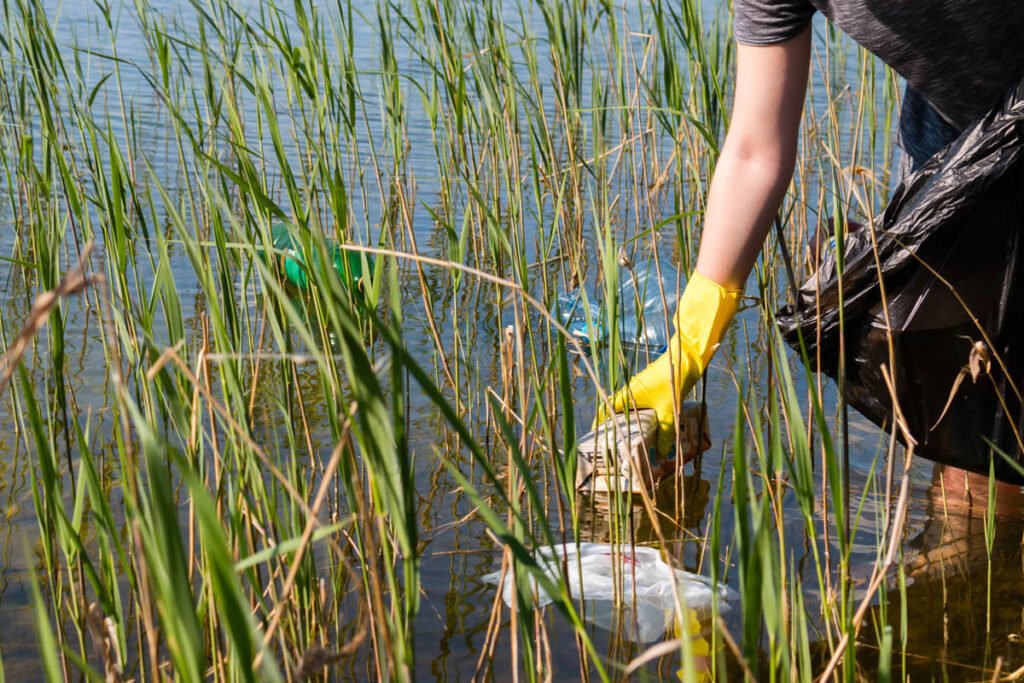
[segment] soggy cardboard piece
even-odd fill
[[[654,410],[640,410],[624,414],[617,414],[580,439],[577,446],[578,459],[576,483],[577,489],[597,493],[607,493],[613,491],[639,493],[653,491],[659,477],[655,444],[657,433],[657,419]],[[676,455],[684,464],[709,448],[711,444],[706,412],[706,407],[697,402],[686,402],[682,406],[680,420],[681,451]]]

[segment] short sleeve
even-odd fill
[[[815,12],[815,8],[809,0],[734,0],[734,34],[738,42],[745,45],[762,46],[782,42],[795,37],[806,27]]]

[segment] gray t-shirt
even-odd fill
[[[749,45],[769,45],[795,37],[807,25],[815,11],[820,11],[836,26],[903,76],[910,87],[917,90],[955,130],[962,130],[972,121],[988,111],[1024,72],[1024,0],[1003,0],[985,3],[975,0],[734,0],[735,19],[734,32],[738,42]]]

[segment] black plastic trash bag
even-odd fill
[[[903,182],[876,223],[877,263],[869,226],[846,237],[842,290],[847,374],[844,391],[848,403],[882,428],[892,428],[893,406],[881,369],[887,365],[894,380],[898,404],[916,444],[915,453],[931,460],[986,474],[991,460],[999,480],[1024,484],[1020,470],[992,450],[994,445],[1021,467],[1024,462],[1021,392],[1024,388],[1024,297],[1022,239],[1024,224],[1024,84],[1022,80],[998,106]],[[838,372],[840,348],[840,287],[835,256],[830,253],[799,291],[795,305],[781,310],[776,318],[788,343],[799,350],[801,337],[813,364],[820,353],[820,369],[835,378]],[[888,326],[879,275],[887,304]],[[894,362],[890,360],[889,328]]]

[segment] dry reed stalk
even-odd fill
[[[121,683],[123,675],[123,663],[121,659],[116,628],[112,619],[104,614],[102,609],[97,603],[93,602],[86,607],[86,622],[97,652],[99,660],[103,662],[105,683]]]
[[[7,350],[0,366],[0,396],[6,390],[26,350],[36,336],[45,325],[51,313],[59,304],[62,299],[82,293],[90,286],[99,280],[100,276],[84,274],[94,245],[91,241],[83,248],[78,264],[63,276],[55,289],[38,295],[31,308],[28,318],[19,334]]]
[[[147,372],[147,376],[152,378],[169,362],[173,362],[189,383],[199,387],[208,404],[246,444],[291,497],[293,502],[300,507],[307,516],[312,516],[312,510],[295,488],[291,481],[284,475],[261,446],[257,444],[249,432],[241,426],[226,407],[216,400],[210,387],[205,385],[200,381],[177,353],[182,344],[167,348]]]
[[[325,499],[345,448],[350,445],[349,436],[351,421],[358,406],[351,404],[342,426],[342,435],[330,456],[300,539],[299,545],[294,554],[291,567],[278,597],[278,604],[273,610],[263,636],[263,648],[267,647],[272,639],[283,613],[282,608],[289,597],[301,565],[303,557],[308,547],[314,530],[319,523],[317,515]],[[253,664],[254,671],[258,671],[265,649],[258,653]]]

